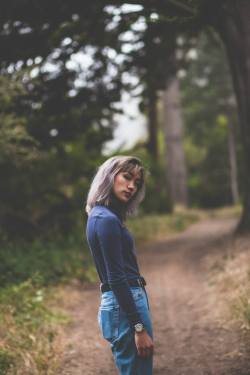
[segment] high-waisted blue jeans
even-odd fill
[[[134,333],[125,314],[119,306],[117,300],[112,291],[102,293],[100,307],[98,313],[98,322],[104,338],[110,343],[111,349],[114,357],[115,363],[119,371],[120,375],[152,375],[153,360],[153,356],[143,358],[138,355],[134,337]],[[149,306],[146,291],[144,288],[136,287],[130,287],[138,312],[139,312],[148,334],[153,338],[153,334]]]

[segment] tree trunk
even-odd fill
[[[225,45],[227,52],[232,73],[233,81],[238,105],[241,134],[244,152],[245,165],[243,206],[243,213],[238,227],[238,231],[243,232],[250,232],[250,143],[250,0],[224,0],[221,6],[215,4],[217,11],[217,17],[210,21],[219,33]]]
[[[231,188],[232,200],[233,204],[237,204],[239,201],[238,178],[237,180],[237,161],[236,154],[235,139],[234,128],[232,123],[231,116],[228,116],[228,147],[229,155],[230,175],[230,180]]]
[[[148,98],[148,126],[149,138],[147,146],[149,153],[156,162],[158,158],[158,146],[157,142],[158,128],[157,104],[157,96],[155,91],[153,91],[149,93]]]
[[[183,144],[183,127],[181,110],[180,97],[179,82],[177,78],[173,77],[172,79],[167,81],[166,88],[164,95],[164,132],[166,148],[167,181],[169,189],[170,197],[174,206],[176,205],[187,206],[187,177]]]

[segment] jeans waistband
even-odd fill
[[[141,287],[143,288],[146,284],[146,279],[145,281],[144,277],[141,276],[135,279],[131,279],[127,280],[129,285],[129,286],[136,287]],[[107,291],[111,291],[112,289],[108,283],[101,283],[100,285],[100,289],[102,293],[106,292]]]

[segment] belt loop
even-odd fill
[[[143,288],[143,284],[141,278],[138,278],[137,280],[140,287]]]

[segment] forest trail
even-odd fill
[[[138,248],[138,255],[141,272],[148,282],[147,289],[154,330],[155,353],[154,358],[154,375],[250,375],[249,345],[241,333],[231,327],[222,325],[218,319],[216,312],[216,300],[209,282],[210,269],[213,259],[225,256],[232,237],[232,232],[236,224],[236,220],[231,218],[221,218],[201,221],[188,228],[185,232],[157,242],[151,242]],[[67,285],[68,300],[65,307],[72,317],[71,323],[67,325],[63,335],[64,351],[58,375],[116,375],[117,371],[114,366],[109,345],[102,339],[97,322],[97,313],[99,301],[99,293],[98,286]]]

